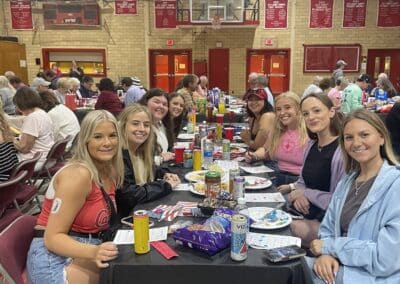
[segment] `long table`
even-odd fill
[[[301,261],[296,260],[280,264],[273,264],[268,262],[263,255],[263,251],[250,248],[248,252],[248,258],[242,262],[236,262],[231,259],[229,248],[211,257],[186,247],[180,246],[169,236],[166,243],[180,255],[170,260],[166,259],[152,248],[148,254],[142,255],[136,255],[133,251],[133,245],[118,245],[119,253],[118,258],[110,262],[109,267],[101,270],[100,283],[128,283],[132,282],[139,283],[172,283],[176,284],[233,283],[272,283],[276,284],[285,283],[300,284],[307,283]],[[141,205],[134,209],[151,209],[160,204],[174,205],[178,201],[201,201],[202,198],[189,192],[180,191],[174,192],[162,199]],[[288,227],[282,229],[262,232],[285,235],[292,235]],[[258,203],[248,203],[248,206],[275,206],[278,204]],[[176,219],[172,222],[158,222],[155,227],[169,225],[179,219]],[[275,188],[271,187],[260,192],[275,192]],[[185,170],[177,168],[178,174],[183,174]]]

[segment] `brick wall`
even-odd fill
[[[208,48],[215,48],[217,40],[222,42],[224,48],[230,48],[230,70],[229,75],[230,89],[239,94],[244,92],[246,77],[246,48],[266,48],[263,44],[264,39],[272,38],[276,41],[271,48],[283,48],[291,50],[290,89],[298,93],[302,92],[316,74],[303,74],[303,44],[348,44],[359,43],[362,47],[362,55],[367,55],[367,50],[371,48],[400,48],[400,28],[376,28],[377,0],[368,0],[366,27],[355,29],[342,29],[341,24],[343,12],[343,0],[335,0],[334,6],[333,29],[314,30],[308,29],[309,7],[309,0],[289,0],[289,28],[282,30],[264,30],[264,1],[260,0],[260,26],[256,28],[223,28],[219,30],[215,30],[205,27],[178,29],[154,29],[153,5],[153,1],[144,1],[138,0],[138,16],[115,16],[110,6],[102,7],[102,18],[103,26],[96,30],[44,30],[40,9],[34,9],[33,17],[37,24],[37,32],[31,31],[15,31],[11,29],[9,6],[9,1],[1,1],[0,5],[5,5],[5,18],[0,13],[0,31],[2,35],[17,36],[26,46],[28,69],[30,82],[38,71],[40,66],[35,65],[35,58],[41,58],[41,48],[60,48],[64,47],[73,48],[105,48],[107,52],[108,77],[116,81],[120,76],[129,75],[135,75],[142,79],[143,84],[147,86],[149,82],[148,53],[149,49],[171,48],[175,49],[186,48],[192,49],[194,60],[208,59]],[[174,47],[167,47],[165,41],[170,38],[174,40]],[[357,74],[346,74],[352,76]]]

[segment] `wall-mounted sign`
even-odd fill
[[[365,27],[366,13],[367,4],[367,0],[344,0],[343,5],[344,5],[343,22],[343,26],[344,28]]]
[[[155,27],[158,28],[176,28],[176,0],[156,0],[154,1],[155,9]]]
[[[137,9],[137,0],[115,0],[115,14],[118,15],[136,15],[138,14]]]
[[[173,46],[174,44],[174,40],[172,39],[167,39],[166,44],[168,46]]]
[[[90,4],[70,3],[62,3],[58,4],[43,4],[43,10],[44,24],[46,27],[57,26],[99,26],[100,22],[99,7],[97,3]]]
[[[287,26],[288,16],[287,18],[288,10],[287,6],[288,1],[286,0],[265,0],[265,28],[287,28]]]
[[[333,0],[310,0],[310,22],[309,27],[312,28],[332,28],[333,4]]]
[[[378,3],[378,13],[377,26],[380,27],[396,27],[400,26],[400,1],[398,0],[397,1],[393,0],[379,0]]]
[[[270,38],[268,40],[267,38],[264,42],[265,45],[268,46],[272,46],[274,44],[274,40]]]
[[[32,14],[31,1],[10,0],[10,8],[12,25],[12,29],[22,30],[25,29],[33,29]]]

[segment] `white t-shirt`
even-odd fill
[[[68,149],[71,147],[73,139],[80,130],[79,122],[75,114],[67,107],[65,105],[59,104],[53,108],[48,112],[53,124],[53,132],[54,140],[57,141],[64,139],[69,135],[72,139],[68,143],[66,148]]]
[[[18,153],[19,160],[24,160],[33,158],[34,154],[40,151],[42,154],[38,162],[39,163],[44,163],[47,155],[54,143],[53,132],[52,133],[53,125],[50,116],[44,111],[42,109],[36,108],[35,111],[26,116],[23,122],[21,130],[22,133],[28,134],[36,138],[36,139],[32,148],[28,153]]]
[[[160,146],[162,150],[163,154],[164,152],[168,152],[168,140],[166,136],[166,129],[162,122],[159,123],[161,124],[157,127],[154,127],[154,130],[157,138],[157,142]]]

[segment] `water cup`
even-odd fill
[[[224,114],[221,114],[219,113],[217,114],[216,115],[216,122],[220,124],[224,123],[223,122],[224,116]]]
[[[230,140],[231,141],[233,140],[234,132],[234,128],[230,127],[228,127],[224,129],[225,138]]]
[[[180,146],[178,146],[174,148],[175,152],[175,162],[178,164],[180,164],[184,162],[184,152],[185,148]]]

